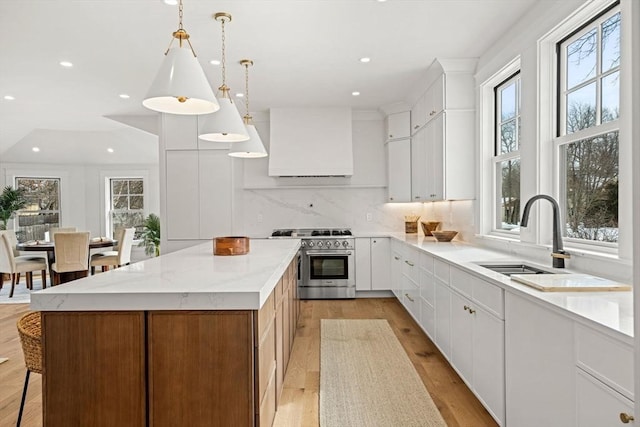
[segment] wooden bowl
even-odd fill
[[[445,230],[441,231],[432,231],[432,235],[436,238],[437,241],[442,242],[450,242],[458,233],[457,231],[449,230]]]
[[[437,221],[428,221],[426,222],[421,222],[422,229],[423,231],[425,236],[432,236],[432,232],[435,230],[440,226],[441,222]]]
[[[214,238],[213,243],[214,251],[214,255],[228,256],[235,255],[243,255],[249,253],[249,237],[233,236],[229,236],[227,237],[218,237]]]

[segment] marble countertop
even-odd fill
[[[489,281],[501,287],[507,291],[534,299],[557,312],[600,329],[605,332],[613,331],[623,335],[620,337],[632,344],[633,330],[633,295],[631,291],[613,292],[543,292],[512,280],[507,276],[479,266],[478,263],[492,263],[520,261],[524,261],[529,265],[560,273],[580,273],[569,269],[551,269],[551,259],[548,265],[544,265],[500,252],[475,246],[467,243],[456,241],[447,243],[443,242],[438,242],[433,238],[415,235],[407,235],[403,233],[387,233],[388,236],[430,253],[436,257],[456,265],[470,273]]]
[[[262,306],[297,253],[300,246],[300,239],[251,239],[248,255],[230,256],[214,256],[212,241],[178,251],[40,291],[31,293],[31,309],[43,311],[174,310],[256,310]]]

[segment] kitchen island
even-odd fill
[[[43,423],[48,426],[209,426],[213,425],[270,426],[273,420],[292,344],[298,315],[297,288],[297,253],[301,241],[293,240],[252,240],[250,254],[230,257],[215,256],[210,242],[32,294],[32,309],[42,311],[43,349]]]

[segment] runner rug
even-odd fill
[[[388,427],[392,426],[413,427],[433,427],[447,426],[444,421],[402,346],[386,320],[372,319],[373,320],[321,319],[320,413],[320,427]]]

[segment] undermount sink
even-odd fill
[[[506,264],[477,264],[481,267],[509,276],[513,274],[555,274],[555,273],[548,271],[535,267],[522,263],[514,263],[510,264],[504,263]]]

